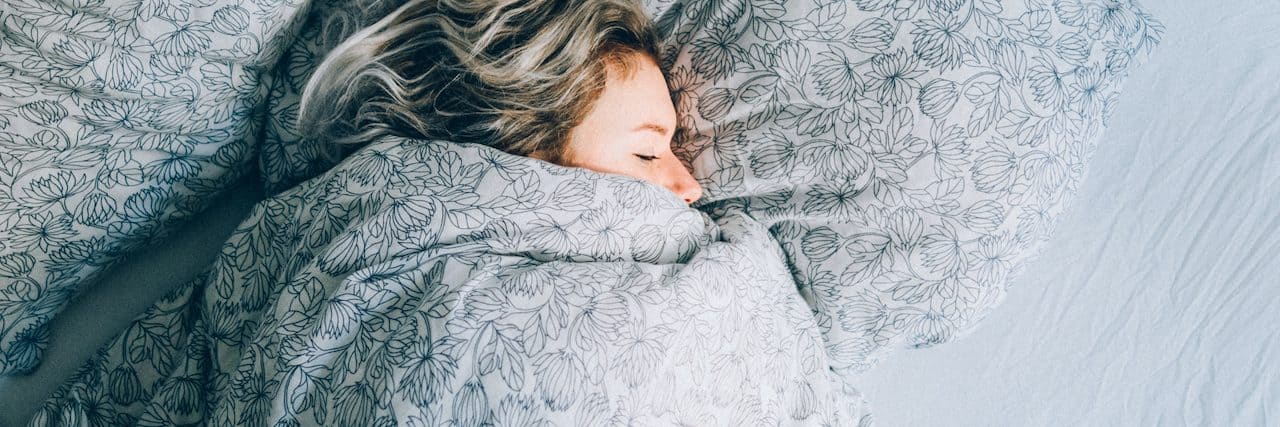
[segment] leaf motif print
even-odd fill
[[[458,425],[475,426],[490,424],[493,416],[493,410],[489,407],[488,398],[485,393],[483,383],[474,379],[463,384],[454,400],[453,411],[453,419]]]
[[[980,191],[988,193],[994,193],[1006,191],[1012,188],[1016,184],[1019,158],[1007,147],[993,144],[980,150],[980,155],[971,168],[972,175],[975,186]]]
[[[208,47],[212,42],[205,24],[185,24],[175,26],[172,30],[159,36],[155,43],[155,48],[161,52],[172,55],[183,55],[187,56],[194,55]]]
[[[562,208],[582,208],[587,206],[591,197],[595,192],[594,183],[584,181],[566,180],[553,191],[551,202]]]
[[[572,320],[574,335],[570,338],[577,348],[584,352],[590,352],[602,347],[613,341],[617,333],[617,329],[625,320],[629,313],[625,299],[619,294],[612,292],[606,292],[594,296],[585,301],[580,308],[581,312]]]
[[[37,91],[35,85],[15,77],[16,71],[7,68],[5,69],[0,69],[0,96],[12,99],[20,99],[34,95]]]
[[[887,50],[895,36],[895,28],[893,24],[886,20],[879,18],[872,18],[861,23],[850,32],[850,41],[852,46],[867,53],[879,53]],[[888,2],[893,0],[882,0]]]
[[[584,382],[585,370],[581,358],[575,353],[566,351],[544,353],[537,359],[533,361],[536,375],[543,379],[538,385],[538,393],[549,408],[554,411],[563,411],[575,403],[581,396],[582,390],[579,386]]]
[[[888,268],[892,266],[893,260],[890,245],[891,241],[888,236],[877,233],[862,233],[845,240],[845,249],[850,256],[849,263],[841,273],[843,281],[860,280],[867,277],[873,277]]]
[[[827,227],[819,227],[806,233],[802,241],[802,251],[806,257],[815,262],[820,262],[824,261],[833,255],[840,247],[842,240],[839,233]]]
[[[55,215],[51,213],[37,213],[37,214],[25,217],[26,221],[18,224],[10,232],[12,244],[19,246],[30,246],[43,251],[49,251],[64,244],[75,235],[71,218],[65,215]]]
[[[50,175],[32,180],[24,186],[22,193],[23,197],[31,202],[31,207],[41,207],[52,204],[61,203],[76,194],[88,188],[90,184],[83,176],[67,170],[62,170]]]
[[[17,108],[18,114],[32,123],[39,126],[45,126],[57,124],[69,115],[68,110],[60,104],[49,100],[41,100],[24,104]]]
[[[545,214],[535,213],[536,218],[529,223],[531,227],[528,236],[538,247],[555,252],[567,251],[571,248],[579,246],[578,236],[568,228],[568,224]]]
[[[925,74],[924,70],[918,68],[913,55],[909,55],[902,48],[894,52],[878,55],[872,59],[872,71],[868,72],[869,90],[877,91],[881,104],[893,106],[903,104],[910,100],[919,88],[918,78]]]
[[[957,236],[957,230],[948,223],[941,226],[936,225],[932,226],[934,232],[924,236],[919,247],[922,264],[933,272],[943,276],[954,276],[960,274],[968,268],[968,256]]]
[[[254,153],[272,195],[229,240],[210,272],[101,353],[76,379],[78,391],[43,410],[90,423],[333,424],[375,425],[748,424],[781,419],[842,425],[868,421],[864,405],[838,413],[830,403],[843,391],[837,380],[867,371],[894,345],[929,346],[949,341],[993,306],[1079,183],[1103,119],[1116,104],[1119,83],[1158,39],[1161,27],[1131,2],[1035,0],[1017,7],[993,0],[924,0],[647,2],[663,29],[659,53],[677,115],[674,150],[706,189],[695,210],[652,183],[538,162],[481,145],[387,138],[343,150],[345,162],[325,161],[319,141],[304,140],[293,122],[307,78],[335,44],[385,10],[316,3],[308,16],[295,16],[298,3],[128,0],[112,3],[76,0],[38,17],[15,17],[3,44],[13,67],[0,67],[0,117],[0,188],[0,276],[22,284],[0,292],[0,304],[15,302],[25,315],[51,316],[69,295],[42,285],[78,281],[190,214],[243,173]],[[0,347],[0,368],[36,363],[48,333],[3,322],[0,328],[18,329]],[[629,398],[642,390],[664,390],[639,402]]]
[[[691,53],[697,58],[692,64],[692,69],[707,80],[714,82],[723,78],[735,69],[736,63],[743,54],[741,49],[734,41],[736,37],[732,33],[732,29],[726,26],[720,26],[704,38],[693,42]]]
[[[799,134],[811,136],[817,136],[829,132],[834,129],[840,114],[844,113],[843,109],[835,108],[809,107],[799,107],[791,109],[786,109],[779,113],[776,122],[786,128],[794,129]]]
[[[952,110],[959,99],[959,96],[955,82],[942,79],[936,79],[922,86],[919,96],[919,100],[921,111],[927,116],[936,119],[941,119],[947,116]]]
[[[854,69],[854,65],[848,56],[843,51],[828,45],[828,51],[818,53],[819,61],[814,66],[814,73],[817,74],[816,81],[816,87],[818,94],[828,98],[839,99],[851,98],[855,93],[862,94],[864,85],[861,75]]]
[[[970,138],[979,135],[986,131],[1003,112],[1003,87],[1004,78],[1001,74],[993,72],[979,74],[969,78],[963,85],[962,94],[975,105],[969,120],[967,128]]]
[[[943,71],[948,71],[959,67],[965,54],[972,48],[971,43],[964,35],[963,28],[964,24],[955,13],[931,13],[929,18],[916,21],[916,28],[910,32],[914,37],[913,42],[914,54],[923,60],[925,64]]]
[[[622,209],[607,206],[605,209],[597,210],[588,213],[581,218],[586,231],[583,236],[583,240],[590,243],[592,252],[605,259],[610,259],[614,258],[621,259],[624,254],[625,243],[631,240],[631,234],[627,231],[630,221],[622,215]]]
[[[995,230],[1003,223],[1005,215],[1005,209],[999,202],[992,200],[984,200],[973,205],[966,210],[964,217],[966,224],[975,229],[990,232]]]
[[[1051,26],[1052,12],[1042,9],[1035,9],[1026,12],[1022,15],[1008,27],[1014,34],[1030,42],[1038,44],[1046,44],[1050,38],[1049,30]]]
[[[22,253],[10,253],[0,257],[0,276],[11,278],[20,278],[25,276],[31,272],[36,262],[35,258],[28,254]]]
[[[808,197],[801,208],[806,212],[820,212],[829,214],[836,218],[853,218],[861,209],[858,204],[858,195],[862,193],[863,189],[858,187],[853,181],[852,177],[847,176],[841,181],[829,184],[820,184],[816,185],[804,194]]]

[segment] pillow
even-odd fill
[[[251,118],[266,93],[259,83],[261,71],[274,65],[283,42],[290,39],[291,23],[300,3],[199,0],[179,2],[7,0],[0,5],[0,231],[0,375],[27,372],[37,365],[48,340],[46,325],[78,291],[125,254],[161,237],[171,225],[193,214],[246,171],[255,152],[254,139],[259,128]]]
[[[927,347],[964,336],[1003,298],[1017,272],[1033,257],[1076,190],[1127,73],[1157,44],[1163,27],[1130,0],[907,0],[799,1],[763,0],[687,1],[651,0],[648,4],[665,39],[664,63],[679,115],[678,154],[690,164],[706,193],[699,206],[717,216],[740,210],[766,223],[789,259],[791,272],[824,332],[834,369],[846,379],[867,370],[894,347]]]

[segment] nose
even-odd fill
[[[683,199],[686,204],[691,204],[698,200],[702,197],[702,187],[678,159],[673,156],[667,156],[665,187]]]

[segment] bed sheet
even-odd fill
[[[1280,43],[1280,2],[1220,2],[1175,1],[1151,2],[1149,10],[1167,24],[1166,39],[1147,65],[1134,73],[1075,202],[1060,219],[1053,240],[1010,288],[1008,300],[970,337],[936,349],[899,351],[861,379],[879,424],[896,426],[967,425],[1275,425],[1280,422],[1280,199]]]
[[[0,376],[0,427],[24,425],[41,402],[62,384],[97,350],[157,300],[206,269],[233,230],[263,196],[258,175],[251,173],[232,184],[227,193],[212,200],[209,209],[193,216],[191,220],[175,230],[161,243],[129,255],[118,265],[105,273],[100,281],[71,302],[65,311],[50,322],[51,341],[44,358],[31,374],[14,376]]]

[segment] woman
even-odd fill
[[[690,204],[701,197],[701,188],[670,149],[677,117],[657,60],[656,36],[641,7],[629,0],[566,1],[562,0],[413,0],[338,46],[319,67],[304,90],[299,123],[312,139],[343,144],[363,144],[385,135],[488,145],[510,153],[600,172],[632,176],[665,187]]]
[[[693,203],[701,190],[670,150],[675,113],[654,56],[654,37],[638,7],[623,0],[509,2],[472,6],[445,1],[411,2],[342,45],[322,65],[304,94],[303,129],[337,143],[370,145],[325,173],[262,201],[229,239],[209,272],[141,319],[99,354],[67,394],[50,400],[41,414],[49,420],[86,419],[99,424],[447,425],[666,425],[844,424],[859,414],[846,406],[856,400],[832,377],[819,329],[767,227],[743,214],[715,220],[634,179],[560,168],[479,145],[558,163],[650,180]]]

